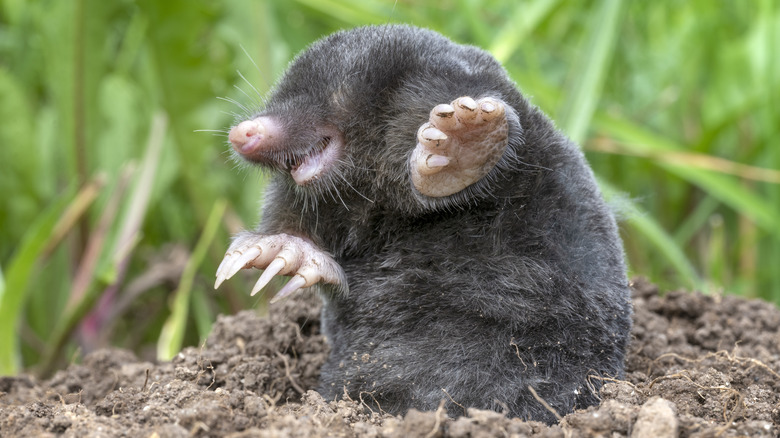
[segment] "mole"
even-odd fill
[[[490,409],[524,419],[555,423],[560,416],[598,403],[603,379],[623,377],[632,311],[623,250],[613,212],[604,200],[581,150],[521,94],[502,66],[489,53],[474,46],[458,44],[433,31],[405,25],[376,25],[341,31],[322,38],[297,55],[257,112],[238,122],[228,134],[236,158],[272,173],[263,199],[262,216],[258,229],[236,234],[217,272],[216,287],[242,269],[255,268],[263,270],[251,294],[257,293],[277,274],[291,277],[272,302],[300,290],[316,290],[323,298],[322,331],[331,347],[318,390],[327,400],[349,397],[391,414],[403,414],[410,409],[435,410],[442,402],[450,415],[460,415],[468,408]]]

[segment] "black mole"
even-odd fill
[[[327,400],[348,394],[395,414],[413,408],[432,411],[445,399],[450,414],[461,414],[461,406],[492,409],[527,419],[555,423],[556,417],[534,397],[529,387],[561,415],[597,403],[603,376],[621,378],[630,329],[631,306],[622,248],[614,220],[579,149],[522,96],[499,63],[482,49],[454,43],[433,31],[388,24],[339,32],[320,40],[296,57],[269,97],[264,108],[232,128],[229,139],[239,158],[274,171],[266,193],[259,229],[237,235],[217,273],[217,285],[243,268],[264,268],[254,294],[276,274],[292,277],[275,299],[309,286],[318,290],[324,299],[323,330],[332,348],[322,372],[320,391]]]

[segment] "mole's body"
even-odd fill
[[[630,300],[621,245],[613,218],[580,151],[540,111],[527,102],[491,55],[474,47],[458,45],[433,32],[404,26],[379,26],[337,33],[317,42],[295,59],[269,98],[265,108],[231,130],[230,141],[240,157],[276,171],[266,196],[260,229],[238,235],[218,272],[218,284],[244,266],[266,269],[255,291],[277,273],[293,276],[280,295],[314,285],[324,296],[323,329],[332,348],[322,372],[320,392],[327,398],[350,397],[377,404],[387,412],[402,413],[410,408],[433,410],[445,398],[449,414],[460,414],[460,406],[493,409],[529,419],[553,422],[556,417],[532,396],[529,387],[561,414],[596,403],[600,377],[621,377],[630,328]]]

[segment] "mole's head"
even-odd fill
[[[408,158],[416,143],[416,132],[436,103],[447,102],[492,81],[477,81],[474,77],[485,77],[485,73],[505,79],[504,70],[486,53],[473,47],[458,45],[432,31],[405,26],[389,25],[358,28],[336,33],[318,41],[295,58],[270,95],[264,108],[231,128],[229,139],[235,152],[242,159],[279,172],[288,185],[297,191],[316,196],[335,189],[342,193],[360,194],[373,200],[390,191],[395,192],[394,197],[411,191],[406,173]]]

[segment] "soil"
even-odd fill
[[[319,303],[317,297],[301,296],[272,305],[269,317],[260,318],[250,311],[220,317],[202,348],[186,348],[172,362],[152,363],[138,360],[131,352],[115,349],[97,351],[42,382],[31,376],[0,377],[0,436],[103,436],[154,437],[219,436],[301,437],[322,436],[349,437],[656,437],[694,437],[779,436],[780,424],[780,310],[764,301],[674,291],[661,296],[657,287],[641,279],[633,281],[635,319],[625,381],[608,380],[602,388],[600,405],[567,415],[555,426],[506,417],[500,413],[470,409],[464,417],[457,413],[411,411],[401,418],[370,410],[361,400],[326,401],[315,391],[319,370],[327,355],[327,345],[319,330]]]

